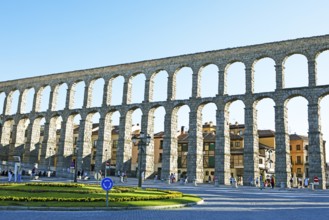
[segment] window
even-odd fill
[[[259,159],[259,164],[263,164],[263,159]]]
[[[160,140],[160,145],[159,149],[163,149],[163,140]]]
[[[159,156],[159,161],[161,164],[162,160],[162,153],[160,153]]]
[[[209,156],[209,161],[208,159],[209,163],[208,164],[209,168],[214,168],[215,166],[215,157],[213,156]]]
[[[299,145],[297,145],[296,148],[297,151],[300,151],[301,150],[301,146]]]
[[[240,142],[235,142],[235,147],[238,147],[236,148],[240,147]]]
[[[186,144],[182,144],[182,151],[186,151],[187,153],[188,149],[188,145]]]
[[[290,151],[292,151],[292,145],[290,145]]]
[[[214,151],[215,149],[215,143],[210,143],[209,145],[209,149],[210,151]]]
[[[308,162],[308,156],[306,156],[305,161]]]
[[[297,156],[297,164],[300,164],[298,165],[302,164],[301,156]]]
[[[297,168],[297,174],[302,174],[301,168]]]

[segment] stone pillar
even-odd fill
[[[153,100],[153,93],[154,79],[153,81],[154,77],[155,76],[153,76],[149,73],[145,73],[146,80],[145,81],[144,99],[143,103],[144,102],[152,102]]]
[[[317,102],[308,104],[308,113],[309,131],[308,136],[309,134],[309,145],[308,149],[309,155],[309,176],[311,182],[313,179],[316,175],[319,179],[319,188],[326,189],[325,156],[324,157],[325,151],[323,145],[323,140],[321,131],[320,118],[320,107]]]
[[[72,161],[72,157],[74,153],[73,149],[74,137],[73,133],[74,127],[74,121],[73,123],[74,116],[72,115],[68,116],[67,114],[63,115],[62,114],[62,119],[61,126],[59,144],[57,152],[57,168],[59,171],[63,170],[67,170],[71,165]]]
[[[44,125],[44,133],[42,146],[41,150],[40,161],[40,169],[48,169],[49,163],[51,150],[52,151],[54,152],[54,150],[56,147],[56,125],[57,117],[52,117],[51,119],[48,115],[48,117],[46,117],[46,121]]]
[[[6,96],[4,102],[4,111],[3,111],[5,115],[10,115],[11,113],[12,102],[13,98],[12,96],[13,92],[11,90],[8,94],[8,96],[6,92]]]
[[[197,67],[193,67],[192,65],[192,72],[193,70],[192,79],[192,93],[191,93],[193,98],[199,98],[201,95],[201,75],[200,77],[198,70],[199,70]]]
[[[123,98],[122,105],[129,104],[131,104],[131,92],[132,88],[131,83],[132,77],[131,77],[127,79],[126,78],[124,79],[123,94]]]
[[[167,99],[168,101],[176,99],[176,76],[175,74],[170,72],[169,74],[168,72],[168,77],[167,94]]]
[[[202,113],[200,109],[198,109],[198,110],[190,112],[189,123],[189,141],[188,145],[187,166],[187,174],[189,182],[191,182],[195,180],[200,183],[204,182],[203,181],[204,176],[203,167],[203,143],[202,120]]]
[[[109,106],[111,104],[112,94],[112,85],[113,79],[105,79],[104,78],[105,82],[103,90],[103,99],[102,104],[103,108],[105,106]]]
[[[17,114],[20,114],[25,113],[26,109],[26,92],[27,90],[22,91],[24,92],[19,91],[19,98],[17,108]]]
[[[94,81],[90,81],[92,82],[86,82],[84,94],[84,97],[83,108],[87,108],[91,107],[92,103],[92,99],[93,87]]]
[[[8,154],[10,161],[11,159],[11,157],[16,155],[21,156],[17,154],[19,153],[17,152],[16,151],[16,145],[17,133],[19,128],[18,121],[19,119],[16,117],[14,120],[14,124],[12,126],[11,136],[10,140],[9,149],[9,156]]]
[[[57,106],[58,92],[59,87],[57,84],[56,86],[52,86],[50,87],[51,89],[49,99],[49,103],[48,110],[52,111],[56,111]]]
[[[3,122],[1,138],[1,148],[0,152],[1,160],[8,160],[9,156],[10,139],[11,129],[13,125],[14,121],[11,119],[6,120],[5,117],[3,121]]]
[[[229,121],[229,111],[228,111],[226,106],[222,105],[219,105],[217,112],[216,118],[217,122],[216,133],[215,158],[215,175],[218,179],[219,183],[222,184],[229,185],[230,183],[230,144]]]
[[[275,66],[276,78],[276,89],[279,90],[285,88],[284,72],[284,68],[281,63],[280,64],[276,64]],[[276,63],[278,62],[277,60]]]
[[[254,71],[252,67],[252,64],[244,64],[246,65],[245,69],[246,77],[245,75],[246,79],[246,83],[245,81],[246,85],[246,94],[250,94],[254,93]]]
[[[40,122],[41,118],[37,118],[35,119],[30,121],[30,124],[28,125],[27,132],[27,140],[25,144],[24,155],[22,161],[24,163],[29,163],[33,165],[34,163],[38,163],[38,152],[36,152],[36,146],[40,141]]]
[[[178,146],[177,135],[177,111],[176,109],[172,110],[174,111],[166,110],[165,121],[165,125],[163,141],[163,155],[162,164],[161,179],[168,179],[169,175],[172,173],[177,173],[178,169],[177,168],[177,158],[178,160],[177,151]]]
[[[287,186],[289,180],[291,176],[291,168],[290,153],[289,134],[286,132],[288,131],[287,126],[287,110],[286,105],[285,107],[283,103],[276,103],[275,110],[275,143],[276,141],[275,158],[276,158],[275,165],[276,183],[279,184],[283,183]]]
[[[316,61],[314,60],[309,60],[308,63],[308,67],[309,81],[308,86],[311,87],[315,87],[317,84],[317,76]]]
[[[66,96],[65,109],[73,109],[74,105],[74,100],[75,90],[76,84],[74,83],[70,85],[68,85]]]
[[[255,179],[259,177],[259,144],[258,140],[257,121],[257,111],[253,105],[252,103],[248,103],[248,104],[245,108],[245,120],[244,143],[244,156],[243,160],[244,164],[243,185],[249,185],[250,183],[250,178]]]
[[[32,112],[40,112],[41,96],[41,95],[43,88],[35,88],[35,91],[33,99]]]
[[[95,170],[95,171],[104,170],[105,170],[105,164],[106,160],[111,160],[112,156],[112,141],[111,143],[112,137],[112,130],[111,117],[112,113],[106,114],[102,113],[102,114],[99,120],[99,124],[98,137],[96,149]]]
[[[151,137],[151,141],[148,146],[144,146],[144,151],[142,151],[143,155],[142,156],[142,166],[141,168],[143,172],[144,170],[144,176],[145,178],[149,178],[154,172],[154,141],[153,137],[154,131],[154,109],[151,109],[148,114],[143,114],[142,116],[142,120],[141,131],[146,135],[150,135]]]
[[[92,132],[92,114],[88,115],[81,115],[80,125],[79,130],[79,135],[77,145],[78,149],[77,162],[77,166],[78,170],[90,171],[91,165],[91,158],[92,142],[91,138]]]
[[[41,108],[41,102],[42,94],[44,87],[41,87],[37,90],[36,91],[34,95],[33,110],[33,112],[40,112]]]
[[[221,96],[227,93],[227,82],[226,78],[227,80],[225,69],[222,65],[218,66],[219,69],[218,74],[219,79],[218,80],[218,94]]]
[[[124,112],[120,118],[119,138],[118,141],[116,160],[116,174],[118,171],[123,172],[121,171],[130,172],[131,170],[132,146],[132,142],[131,138],[132,138],[131,132],[132,128],[132,112],[128,110],[125,114]]]

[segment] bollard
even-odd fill
[[[314,183],[310,183],[310,190],[314,190]]]

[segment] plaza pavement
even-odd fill
[[[329,190],[292,189],[268,188],[261,190],[259,188],[247,186],[240,186],[236,189],[229,186],[222,186],[216,187],[212,184],[207,183],[195,185],[191,183],[182,185],[178,183],[170,184],[160,181],[147,180],[143,183],[143,187],[153,187],[165,189],[179,190],[184,193],[197,195],[203,198],[204,202],[200,204],[188,207],[168,207],[160,209],[142,209],[107,211],[114,210],[111,206],[108,210],[101,209],[95,210],[82,210],[73,212],[68,210],[55,211],[50,209],[42,212],[42,217],[46,217],[50,220],[60,219],[62,220],[71,219],[77,219],[81,220],[88,219],[127,219],[131,220],[142,219],[159,219],[163,220],[170,219],[188,220],[201,219],[215,219],[234,220],[239,219],[243,220],[254,219],[268,220],[295,219],[301,220],[306,219],[313,219],[320,220],[329,219]],[[21,210],[1,210],[0,219],[18,219],[22,220],[29,219],[37,213],[41,213],[38,210]],[[117,177],[112,177],[115,185],[137,186],[137,178],[129,178],[127,182],[121,183]],[[43,177],[40,181],[67,181],[71,183],[72,179],[53,178]],[[94,180],[83,181],[78,182],[95,183],[100,183]],[[2,177],[1,182],[6,181]],[[41,220],[47,218],[37,218]]]

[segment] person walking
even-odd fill
[[[11,168],[8,172],[8,182],[11,182],[13,175],[12,170],[11,172]]]
[[[274,188],[275,182],[274,177],[273,175],[271,178],[271,186],[273,190]]]

